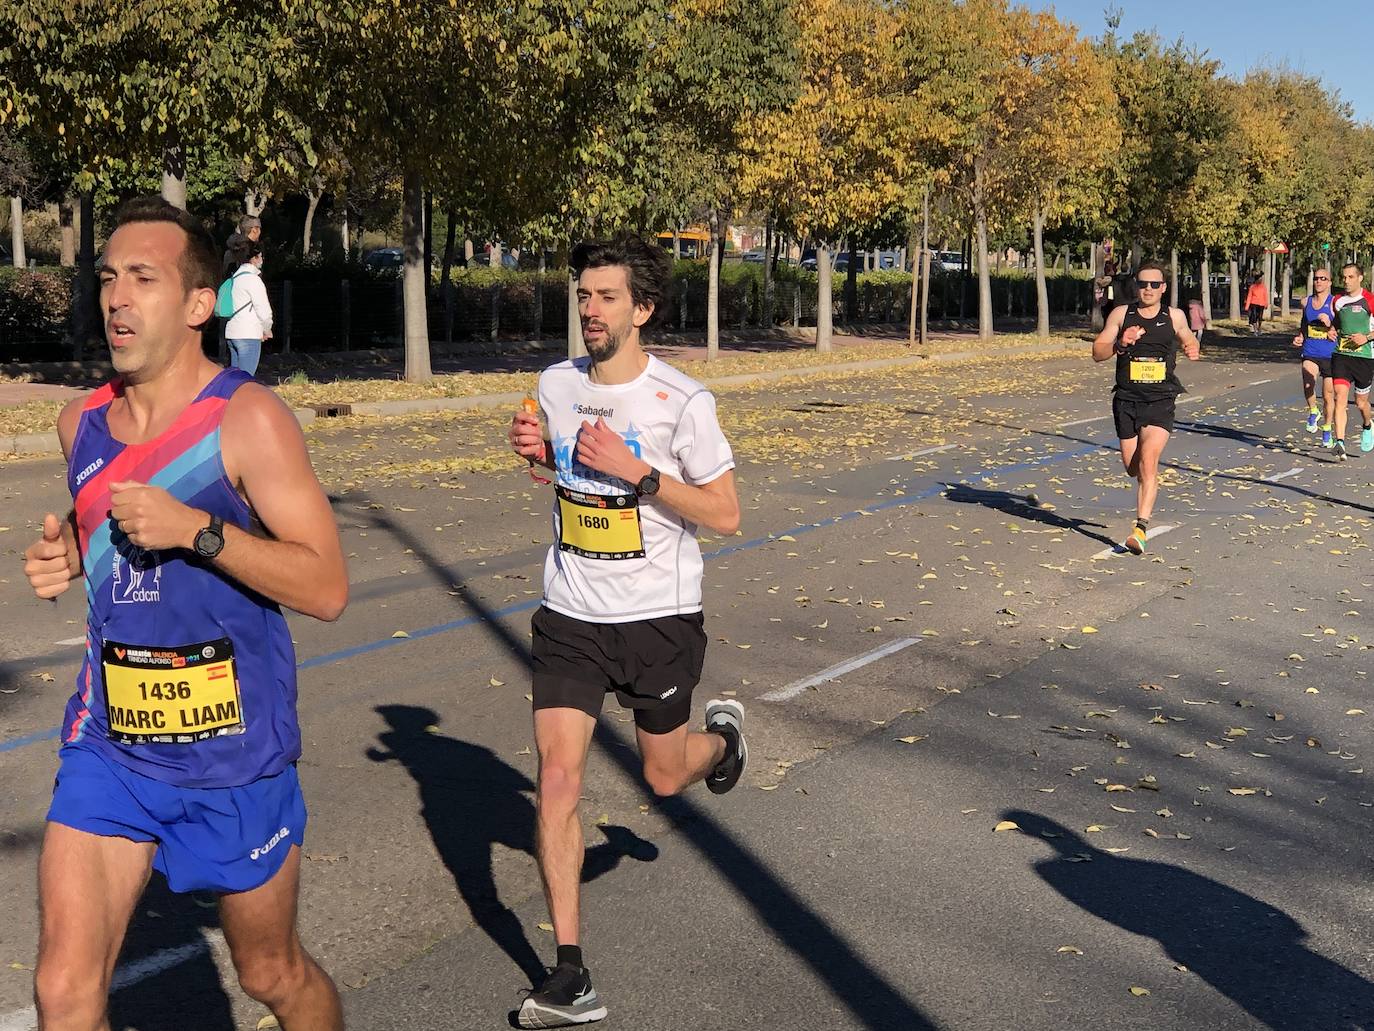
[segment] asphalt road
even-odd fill
[[[1108,418],[1109,370],[1080,357],[1008,358],[894,372],[792,380],[719,392],[721,415],[740,457],[742,535],[705,541],[709,655],[697,702],[730,691],[746,705],[752,767],[734,793],[655,800],[638,777],[627,712],[605,710],[587,780],[586,956],[615,1028],[1374,1028],[1374,898],[1366,884],[1372,807],[1366,611],[1374,580],[1365,555],[1374,454],[1337,465],[1302,430],[1296,365],[1282,348],[1231,342],[1190,365],[1148,555],[1113,554],[1133,509]],[[467,414],[366,424],[348,419],[311,430],[311,449],[338,512],[355,587],[348,612],[333,626],[292,617],[301,662],[302,778],[311,808],[301,918],[306,943],[343,986],[350,1027],[376,1030],[502,1027],[552,947],[533,860],[527,644],[548,530],[548,497],[501,451],[502,417]],[[33,871],[54,764],[54,728],[79,660],[81,597],[46,606],[27,598],[15,560],[44,511],[65,505],[61,466],[28,461],[0,467],[0,832],[0,1031],[31,1028],[27,997],[36,931]],[[206,899],[173,897],[154,883],[136,918],[114,996],[114,1027],[145,1030],[254,1028],[264,1012],[238,992]]]

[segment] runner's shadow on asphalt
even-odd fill
[[[1175,421],[1175,430],[1190,434],[1234,441],[1252,447],[1284,453],[1314,460],[1322,460],[1324,456],[1314,455],[1309,448],[1301,448],[1277,439],[1225,425],[1199,422]]]
[[[233,1009],[204,932],[219,925],[217,902],[210,896],[172,893],[162,875],[155,872],[135,910],[121,954],[110,1001],[110,1027],[115,1031],[211,1031],[236,1031]],[[134,981],[155,958],[167,968]],[[121,988],[121,979],[133,981]]]
[[[1087,912],[1132,933],[1157,940],[1168,956],[1274,1031],[1291,1031],[1374,1026],[1374,983],[1306,947],[1307,933],[1296,920],[1273,906],[1215,880],[1168,863],[1125,858],[1096,849],[1063,825],[1035,813],[1009,810],[999,818],[1016,822],[1024,835],[1053,849],[1055,855],[1035,862],[1035,870],[1048,885]]]
[[[524,774],[502,761],[490,749],[435,732],[441,717],[429,708],[406,705],[383,705],[375,708],[390,728],[377,735],[381,748],[369,748],[365,754],[374,763],[399,762],[415,780],[420,794],[421,812],[441,860],[449,871],[476,924],[497,944],[535,985],[543,980],[547,970],[529,941],[517,916],[501,901],[493,873],[494,844],[535,857],[535,808],[529,796],[536,787]],[[614,870],[625,857],[648,863],[658,859],[658,846],[623,827],[605,824],[597,829],[607,840],[587,847],[581,878],[584,884]]]
[[[1104,528],[1105,524],[1061,516],[1034,503],[1027,497],[1018,496],[1005,491],[977,489],[961,483],[946,483],[943,497],[952,502],[966,504],[975,504],[1067,532],[1073,532],[1111,547],[1117,547],[1117,543],[1107,537],[1088,528]]]

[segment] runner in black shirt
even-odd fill
[[[1146,260],[1137,270],[1135,283],[1140,300],[1114,309],[1093,345],[1093,360],[1100,362],[1116,356],[1116,383],[1114,388],[1113,413],[1124,466],[1129,475],[1137,481],[1137,519],[1123,546],[1138,555],[1145,550],[1148,526],[1157,493],[1158,464],[1173,427],[1176,396],[1185,390],[1175,374],[1175,361],[1179,346],[1191,361],[1200,358],[1200,346],[1182,310],[1164,305],[1165,275],[1162,264]]]

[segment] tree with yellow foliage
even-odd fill
[[[840,239],[875,222],[902,198],[902,175],[912,157],[901,145],[909,128],[903,107],[889,90],[898,73],[897,54],[898,23],[891,6],[878,0],[798,0],[795,9],[799,30],[797,48],[800,82],[796,97],[781,110],[746,115],[742,122],[741,194],[746,198],[765,198],[796,231],[816,242],[818,281],[817,348],[829,352],[833,335],[832,246]]]

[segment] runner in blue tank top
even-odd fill
[[[66,407],[57,420],[74,506],[64,521],[47,514],[41,538],[26,550],[25,572],[38,598],[54,598],[81,576],[87,591],[86,656],[61,727],[60,764],[38,871],[42,920],[35,989],[41,1027],[107,1029],[107,995],[127,923],[152,869],[162,871],[173,890],[218,893],[221,923],[244,989],[272,1010],[283,1028],[342,1029],[342,1016],[335,986],[300,944],[295,925],[300,858],[306,815],[294,764],[300,753],[293,646],[280,606],[332,621],[347,602],[347,574],[332,513],[312,470],[299,425],[277,397],[240,370],[224,370],[203,357],[201,335],[213,312],[220,258],[209,234],[195,218],[157,198],[143,198],[123,208],[100,270],[100,300],[116,380]]]
[[[1293,339],[1293,347],[1301,347],[1301,368],[1303,391],[1307,407],[1306,430],[1314,435],[1320,427],[1322,447],[1333,447],[1334,388],[1331,371],[1331,358],[1336,346],[1329,336],[1333,323],[1334,313],[1330,271],[1326,267],[1313,270],[1313,293],[1305,299],[1298,333]],[[1322,384],[1323,405],[1320,409],[1316,402],[1316,384],[1319,379]]]

